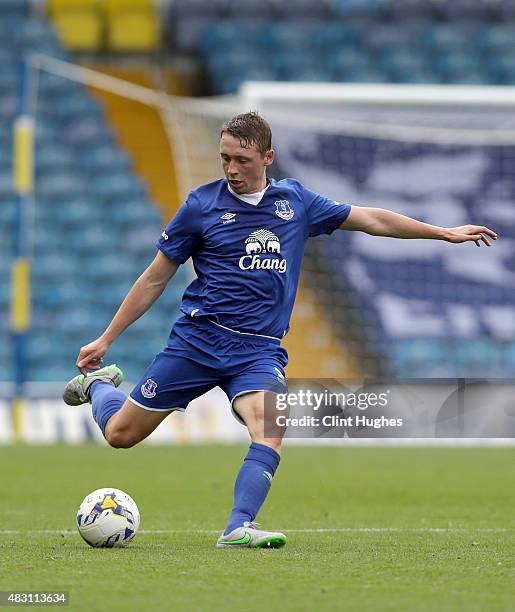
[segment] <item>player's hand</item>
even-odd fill
[[[87,375],[87,370],[99,370],[102,366],[103,358],[109,348],[110,344],[103,338],[98,338],[98,339],[86,345],[81,348],[76,362],[76,366],[83,375]]]
[[[454,243],[461,243],[469,241],[474,241],[479,248],[483,242],[486,246],[491,246],[490,238],[493,240],[497,240],[497,234],[492,230],[484,226],[467,225],[457,227],[448,229],[447,241]]]

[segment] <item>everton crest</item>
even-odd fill
[[[294,211],[287,200],[280,200],[275,202],[276,209],[275,214],[282,219],[287,220],[292,219],[294,215]]]
[[[151,379],[147,379],[147,380],[141,387],[141,393],[144,397],[149,399],[155,397],[156,395],[157,383]]]

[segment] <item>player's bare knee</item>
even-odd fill
[[[106,429],[105,438],[109,445],[115,448],[130,448],[136,445],[139,441],[139,437],[133,432],[129,429],[124,429],[113,427],[109,429]]]

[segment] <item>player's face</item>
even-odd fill
[[[254,193],[263,190],[266,186],[266,168],[273,163],[274,155],[274,150],[267,151],[264,156],[260,153],[255,144],[248,148],[242,147],[238,139],[227,133],[223,133],[220,144],[220,153],[222,166],[226,177],[233,190],[239,194]]]

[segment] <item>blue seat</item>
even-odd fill
[[[421,37],[421,43],[425,45],[431,54],[435,50],[446,51],[467,50],[474,47],[481,33],[481,28],[457,23],[437,23],[427,27]]]
[[[510,53],[501,54],[497,55],[493,55],[488,62],[488,71],[491,81],[492,82],[498,84],[511,85],[515,83],[515,49]]]
[[[11,197],[3,201],[0,207],[0,225],[5,228],[9,229],[14,227],[17,211],[17,203],[15,198]]]
[[[275,13],[277,17],[285,20],[289,20],[293,18],[296,20],[307,20],[316,21],[330,18],[331,14],[331,4],[329,0],[319,0],[315,2],[312,0],[295,0],[294,5],[288,0],[278,0],[275,4]]]
[[[510,51],[515,48],[515,25],[509,24],[492,24],[482,28],[478,33],[478,44],[480,48],[488,53],[496,53]]]
[[[132,284],[136,280],[143,270],[142,264],[126,254],[122,257],[120,255],[120,250],[107,250],[94,256],[94,265],[87,268],[84,272],[84,277],[95,286],[98,287],[104,284],[111,283],[115,280],[124,284]]]
[[[236,92],[243,82],[251,80],[258,81],[273,81],[279,79],[271,66],[263,65],[261,66],[253,66],[249,68],[239,70],[229,74],[215,74],[212,84],[216,92],[220,94],[227,94]]]
[[[351,18],[380,19],[386,15],[389,7],[389,0],[332,0],[330,9],[333,15],[342,18]]]
[[[101,225],[99,214],[99,223],[93,224],[89,224],[75,233],[73,240],[73,251],[79,253],[84,257],[91,259],[91,263],[94,263],[95,255],[104,251],[111,251],[113,247],[117,246],[120,238],[115,228],[111,226]]]
[[[57,252],[45,254],[38,256],[32,267],[32,273],[34,282],[46,283],[50,279],[60,278],[58,279],[72,278],[78,273],[80,269],[72,258],[63,257],[61,253]]]
[[[407,82],[417,74],[423,74],[427,72],[428,68],[424,59],[413,50],[400,48],[385,51],[379,58],[378,63],[381,68],[388,76],[392,81],[398,81]]]
[[[434,20],[437,15],[437,3],[433,0],[403,0],[400,2],[391,2],[388,7],[388,12],[391,19],[397,21],[410,21],[414,19],[423,19]]]
[[[67,308],[62,311],[54,311],[51,327],[55,334],[63,334],[67,332],[73,332],[90,340],[102,331],[102,327],[105,327],[105,322],[99,320],[90,304],[77,304]]]
[[[151,254],[155,253],[155,245],[161,233],[161,228],[159,225],[151,224],[142,225],[138,228],[128,229],[123,233],[123,244],[126,251],[128,253],[134,257],[147,257]]]
[[[50,217],[63,228],[64,231],[78,231],[85,225],[91,222],[93,216],[98,208],[98,204],[92,199],[86,196],[80,197],[74,194],[67,199],[65,204],[57,206],[52,201],[38,200],[37,207],[37,211],[41,211],[42,215]]]
[[[88,146],[93,143],[98,144],[109,144],[115,141],[114,136],[110,128],[104,121],[91,117],[84,118],[80,117],[75,117],[73,122],[67,125],[61,127],[61,132],[64,139],[68,144],[79,148],[83,146]]]
[[[360,46],[362,40],[363,34],[362,30],[350,27],[342,23],[326,22],[314,26],[312,30],[312,46],[315,52],[322,56],[332,54],[340,50],[348,49],[355,50]]]
[[[47,120],[43,118],[38,116],[38,120],[36,121],[35,134],[35,139],[36,147],[39,148],[39,147],[43,148],[54,142],[58,139],[58,129]]]
[[[455,51],[457,52],[436,56],[433,60],[433,69],[445,82],[454,83],[464,74],[471,74],[478,73],[478,61],[472,54]]]
[[[16,88],[18,84],[18,73],[15,66],[7,65],[2,67],[2,69],[0,72],[0,94],[3,95]]]
[[[261,19],[269,19],[274,17],[276,13],[276,5],[275,0],[226,0],[225,9],[225,14],[230,18],[250,20]],[[297,0],[296,0],[295,9],[295,14],[297,18]]]
[[[126,154],[122,150],[112,145],[102,144],[98,146],[94,145],[79,152],[81,166],[88,172],[96,173],[101,170],[108,171],[116,173],[121,172],[130,172],[132,169],[132,165]]]
[[[33,47],[37,48],[50,47],[58,51],[59,47],[56,34],[49,22],[45,19],[30,18],[23,21],[22,25],[14,34],[14,40],[18,47],[27,48]]]
[[[222,77],[226,74],[244,71],[250,68],[249,66],[255,67],[257,63],[255,58],[260,55],[256,48],[247,48],[239,52],[236,52],[230,48],[224,48],[221,50],[212,52],[206,55],[206,62],[210,73],[215,75],[215,78]]]
[[[310,48],[311,44],[313,28],[309,25],[292,22],[279,22],[267,23],[258,31],[257,35],[259,42],[263,49],[272,50],[273,54],[281,52],[283,50],[291,53],[297,51],[304,52]]]
[[[77,166],[69,150],[61,145],[50,143],[52,144],[47,144],[43,147],[38,147],[36,151],[35,162],[36,174],[55,172],[60,170],[69,171]]]
[[[179,25],[181,25],[181,20],[192,17],[199,17],[206,16],[219,18],[226,15],[227,5],[227,0],[175,0],[175,2],[171,4],[170,18]]]
[[[498,0],[492,7],[499,21],[504,22],[513,22],[515,18],[515,2],[512,0]]]
[[[58,171],[56,172],[46,172],[37,177],[35,184],[35,188],[36,196],[48,200],[63,200],[87,194],[87,185],[83,177],[78,174],[74,174],[64,171]]]
[[[48,310],[65,309],[85,302],[85,292],[82,284],[77,276],[72,280],[55,278],[52,282],[46,283],[40,283],[34,284],[33,297],[33,302],[36,307],[40,307]]]
[[[125,232],[143,225],[151,223],[158,227],[164,227],[165,223],[157,206],[153,204],[145,198],[137,197],[127,197],[124,201],[119,203],[114,211],[116,216],[116,222],[121,230]]]
[[[72,94],[81,93],[85,93],[83,85],[69,79],[42,70],[38,76],[38,89],[42,98],[48,97],[51,98],[61,97]]]
[[[111,279],[111,282],[102,285],[102,290],[94,292],[94,293],[91,297],[93,311],[97,308],[104,309],[112,309],[112,314],[114,314],[114,310],[121,304],[132,284],[129,280],[121,280]]]
[[[228,54],[237,47],[240,52],[245,50],[256,42],[257,32],[256,28],[252,28],[237,19],[219,22],[210,22],[202,32],[200,40],[200,48],[204,54],[208,55],[212,53],[224,53]]]
[[[67,95],[61,98],[57,97],[51,101],[52,105],[52,115],[62,121],[74,120],[78,117],[81,117],[81,120],[90,119],[100,122],[103,120],[103,109],[95,100],[80,91],[71,95]]]
[[[361,69],[354,69],[350,68],[339,73],[333,73],[332,80],[338,82],[361,83],[381,83],[388,82],[388,77],[386,74],[375,67],[371,65],[370,66],[366,66]]]
[[[92,189],[95,196],[105,201],[114,201],[126,198],[144,198],[146,195],[146,189],[143,183],[131,173],[125,172],[118,172],[115,174],[110,174],[97,175],[94,185],[92,185]]]
[[[13,194],[13,190],[12,175],[10,171],[3,169],[5,170],[0,170],[0,198],[2,199],[11,197]]]
[[[317,80],[329,80],[329,73],[323,65],[319,67],[316,61],[314,57],[309,53],[305,52],[289,52],[278,52],[273,54],[270,60],[270,66],[274,71],[277,78],[285,81],[306,80],[302,76],[308,73],[316,74],[319,68],[319,73],[323,78]]]
[[[29,0],[0,0],[0,20],[7,19],[5,20],[14,18],[18,20],[28,15],[30,8],[30,4]]]
[[[475,0],[452,0],[452,2],[435,2],[434,4],[439,18],[444,20],[453,21],[468,21],[475,20],[485,22],[491,20],[495,15],[496,11],[495,2],[487,2]]]
[[[9,150],[7,146],[0,146],[0,171],[10,171],[12,167],[12,151]]]
[[[360,71],[365,71],[372,68],[373,64],[371,58],[365,52],[359,51],[354,51],[349,49],[338,52],[325,58],[327,71],[332,75],[332,78],[344,78],[348,75],[357,73]]]

